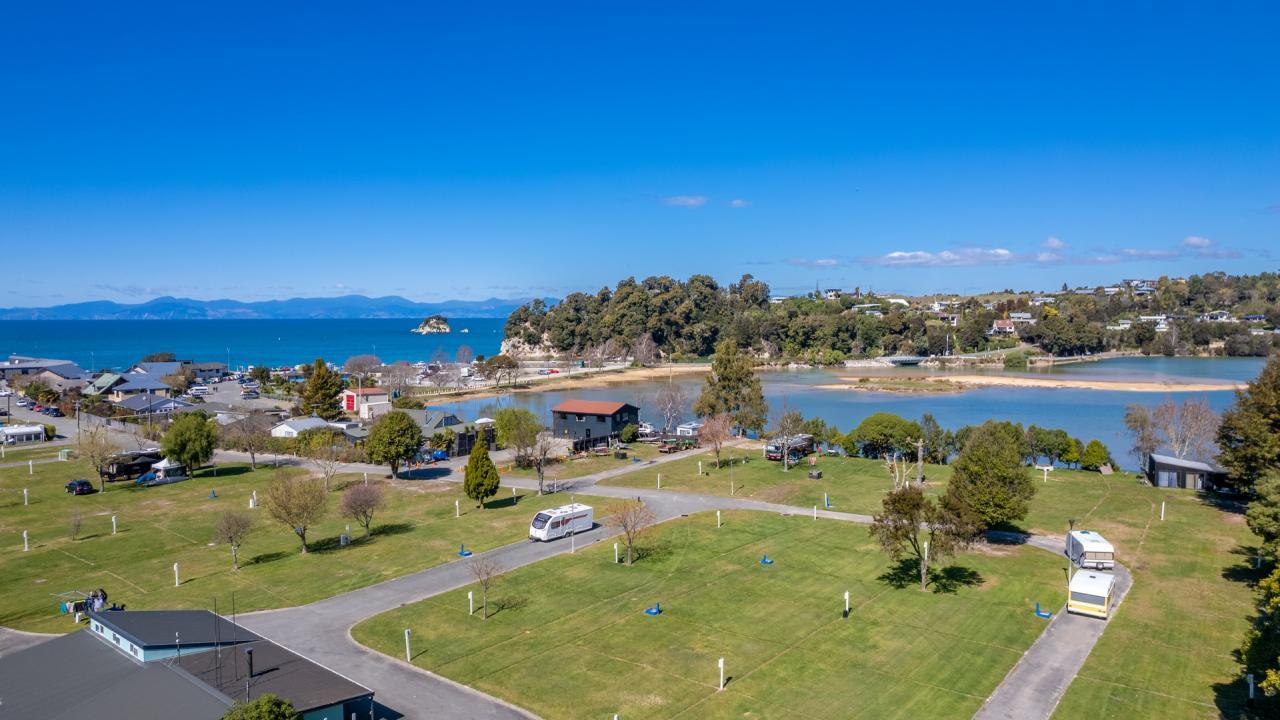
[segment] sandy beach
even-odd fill
[[[1205,382],[1183,383],[1130,380],[1085,380],[1050,378],[1038,378],[1002,375],[952,375],[944,376],[912,378],[917,386],[913,391],[928,392],[927,386],[936,386],[935,391],[940,392],[955,391],[973,387],[1010,387],[1164,393],[1177,392],[1210,392],[1234,390],[1245,387],[1243,383],[1220,382]],[[869,383],[856,377],[840,378],[846,382],[824,385],[820,387],[833,390],[873,390],[894,391],[893,387],[882,387],[875,383]]]

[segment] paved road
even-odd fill
[[[975,716],[975,720],[1035,720],[1050,717],[1107,626],[1107,622],[1082,616],[1067,614],[1060,609],[1040,636],[1008,674]],[[1114,572],[1116,579],[1116,594],[1113,609],[1120,605],[1132,584],[1132,576],[1126,567],[1117,566]],[[1060,555],[1063,549],[1063,539],[1032,537],[1027,543]]]
[[[0,627],[0,656],[9,653],[14,653],[42,642],[60,636],[55,634],[32,633]]]

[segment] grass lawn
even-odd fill
[[[298,605],[453,560],[461,542],[477,551],[524,539],[530,517],[538,509],[563,503],[563,497],[521,494],[514,504],[507,488],[481,512],[462,493],[460,484],[426,481],[388,483],[388,506],[375,517],[373,540],[361,540],[362,529],[337,513],[340,485],[360,481],[353,476],[336,481],[328,517],[308,534],[313,551],[303,557],[295,534],[271,521],[263,509],[253,511],[257,526],[240,550],[241,571],[231,572],[229,548],[209,545],[212,529],[219,515],[227,509],[246,510],[253,489],[261,500],[276,470],[227,464],[187,482],[145,489],[125,483],[109,484],[106,493],[72,497],[62,490],[67,479],[89,476],[81,462],[39,464],[30,478],[25,467],[0,469],[0,572],[6,592],[0,594],[0,625],[34,631],[68,631],[73,625],[57,614],[55,593],[106,588],[112,600],[134,609],[211,607],[215,597],[221,611],[229,611],[232,591],[239,611]],[[69,517],[77,511],[83,518],[78,540],[69,538]],[[338,536],[350,522],[357,542],[340,548]],[[174,588],[172,563],[179,562],[182,586]],[[30,533],[31,551],[22,552],[23,529]],[[31,505],[22,506],[22,488],[29,488]],[[111,535],[111,515],[117,515],[119,534]],[[461,500],[462,518],[455,518],[454,500]]]
[[[0,465],[9,463],[22,462],[29,460],[38,460],[58,457],[59,450],[69,449],[75,452],[75,446],[71,444],[50,445],[23,446],[18,449],[11,447],[5,448],[4,455],[0,460]]]
[[[355,639],[391,655],[403,658],[403,628],[413,628],[414,663],[551,718],[653,717],[716,718],[969,718],[1044,627],[1030,610],[1035,600],[1053,606],[1064,601],[1061,562],[1034,548],[997,547],[959,557],[951,576],[970,579],[947,593],[920,593],[913,584],[898,588],[881,578],[891,566],[860,525],[762,513],[727,512],[725,527],[716,530],[714,515],[701,514],[660,526],[635,567],[615,566],[609,542],[517,570],[501,578],[491,593],[492,617],[467,617],[467,587],[374,617],[353,628]],[[725,657],[729,683],[724,693],[716,693],[718,657]],[[841,620],[842,595],[850,590],[854,614]],[[653,619],[640,610],[661,601],[664,613]],[[771,567],[758,564],[763,553],[776,561]]]
[[[553,463],[547,466],[543,475],[547,481],[572,479],[599,472],[627,467],[633,463],[633,459],[650,460],[660,457],[656,444],[632,443],[627,447],[628,457],[625,461],[617,459],[611,454],[601,456],[589,454],[574,459]],[[522,468],[504,465],[500,469],[502,474],[526,478],[536,478],[536,471],[531,468]]]

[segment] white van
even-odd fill
[[[530,525],[529,536],[531,540],[548,541],[566,536],[571,532],[576,534],[590,530],[593,526],[593,510],[591,506],[576,503],[549,509],[536,514]]]
[[[202,397],[210,395],[214,392],[211,388],[201,385],[195,385],[189,388],[188,393],[189,394],[195,397]]]
[[[1107,573],[1080,570],[1074,574],[1069,583],[1069,596],[1066,609],[1070,613],[1092,616],[1104,619],[1108,619],[1114,585],[1114,576]]]
[[[1081,568],[1091,568],[1101,570],[1112,569],[1114,565],[1114,547],[1098,533],[1086,530],[1070,531],[1067,537],[1065,553],[1074,565]]]

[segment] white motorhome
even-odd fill
[[[1108,619],[1115,580],[1114,575],[1106,573],[1081,570],[1072,575],[1069,585],[1069,596],[1067,604],[1067,612]]]
[[[532,520],[529,531],[529,536],[531,540],[548,541],[563,537],[571,533],[580,533],[590,530],[593,526],[593,507],[582,504],[575,503],[538,512]]]
[[[1114,547],[1098,533],[1086,530],[1070,531],[1067,537],[1065,553],[1074,565],[1081,568],[1091,568],[1101,570],[1112,569],[1114,565]]]

